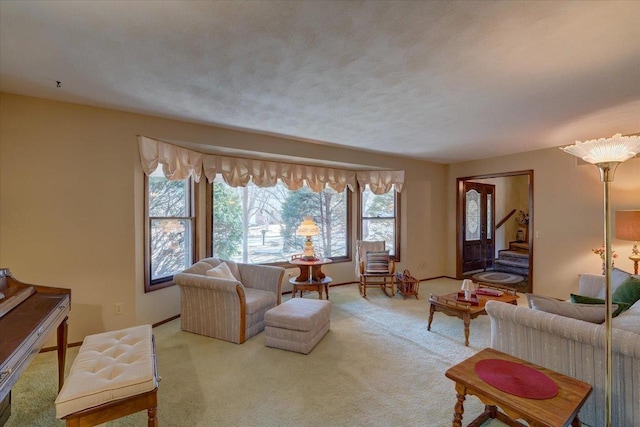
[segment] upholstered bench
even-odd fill
[[[155,347],[150,324],[120,330],[92,335],[86,337],[70,369],[69,375],[55,401],[57,418],[66,420],[66,426],[93,426],[144,410],[148,411],[148,427],[158,425],[156,416],[158,379],[156,367]]]
[[[307,354],[313,349],[329,330],[330,322],[331,302],[323,300],[296,298],[287,301],[267,311],[265,315],[265,345],[271,347]]]

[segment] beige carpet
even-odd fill
[[[404,300],[398,295],[390,299],[377,289],[368,289],[368,299],[360,297],[355,284],[330,288],[332,305],[331,330],[308,356],[265,347],[262,333],[239,345],[180,331],[180,319],[155,328],[159,371],[162,378],[159,391],[159,426],[450,426],[456,397],[453,383],[444,376],[446,369],[489,345],[490,333],[489,318],[483,315],[471,322],[470,347],[465,347],[462,320],[436,313],[431,332],[426,330],[428,315],[428,295],[449,292],[458,289],[459,281],[440,279],[421,283],[419,302],[413,298]],[[65,424],[55,418],[54,400],[57,393],[56,356],[54,351],[38,355],[14,387],[12,413],[6,427],[43,426],[61,426]],[[146,426],[146,413],[140,413],[106,424],[110,426]],[[465,403],[466,424],[482,411],[482,406],[476,397],[469,396]],[[67,370],[77,352],[77,347],[69,350]],[[501,422],[491,421],[484,426],[500,426]],[[308,293],[306,298],[315,298],[316,293]]]

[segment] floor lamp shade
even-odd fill
[[[640,241],[640,210],[624,210],[616,212],[616,236],[618,239],[632,241],[634,242],[632,253],[629,257],[634,263],[634,274],[638,274],[638,264],[640,261],[640,252],[638,249],[637,242]]]

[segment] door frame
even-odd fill
[[[456,279],[463,279],[462,267],[463,259],[463,244],[464,238],[463,234],[464,226],[463,209],[465,197],[464,188],[464,182],[481,179],[510,177],[517,176],[528,176],[529,201],[529,235],[528,239],[529,249],[529,289],[533,290],[533,261],[534,257],[533,242],[535,233],[533,232],[534,216],[534,170],[523,170],[517,171],[479,175],[456,178]]]

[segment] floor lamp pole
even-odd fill
[[[612,399],[612,348],[611,325],[611,285],[612,263],[611,234],[609,184],[613,179],[615,169],[619,163],[617,162],[608,162],[596,164],[600,171],[601,179],[604,189],[604,234],[605,256],[605,340],[605,362],[606,366],[605,383],[605,423],[606,427],[611,427]]]

